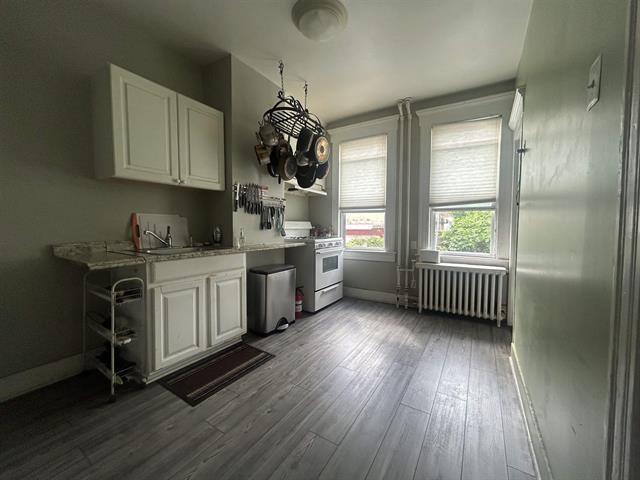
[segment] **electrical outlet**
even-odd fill
[[[586,88],[587,96],[587,111],[591,110],[598,101],[600,92],[602,56],[600,54],[592,64],[590,68],[588,80]]]

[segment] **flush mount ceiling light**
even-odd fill
[[[304,36],[315,41],[325,41],[332,38],[346,27],[347,19],[347,11],[343,4],[338,0],[298,0],[292,10],[292,18],[296,26]]]

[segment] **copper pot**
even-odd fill
[[[271,161],[270,155],[271,155],[272,148],[268,146],[262,144],[254,145],[254,148],[259,165],[262,166],[269,164]]]

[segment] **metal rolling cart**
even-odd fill
[[[124,379],[135,378],[137,374],[135,363],[120,359],[116,359],[116,349],[124,346],[136,340],[136,332],[128,326],[117,324],[116,312],[118,307],[132,302],[144,302],[144,279],[137,277],[122,278],[105,287],[89,282],[88,278],[90,271],[84,275],[83,304],[83,332],[82,355],[84,368],[90,366],[95,368],[105,376],[110,382],[110,391],[109,402],[115,402],[115,385],[124,383]],[[101,357],[87,355],[87,337],[88,329],[92,330],[106,341],[105,350]],[[89,294],[109,303],[109,315],[105,316],[87,309],[87,299]]]

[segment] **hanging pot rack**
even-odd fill
[[[264,113],[263,117],[263,121],[271,123],[278,132],[287,137],[298,138],[302,129],[307,128],[317,135],[326,136],[326,131],[318,117],[314,114],[308,111],[306,106],[308,93],[308,85],[306,81],[304,86],[305,96],[304,105],[294,97],[285,95],[283,75],[284,65],[282,61],[279,64],[279,68],[281,80],[281,88],[277,95],[278,100],[275,105]]]
[[[308,83],[304,83],[304,105],[294,97],[285,95],[284,82],[284,64],[280,60],[279,68],[281,87],[277,94],[277,101],[273,107],[264,113],[259,129],[256,133],[258,143],[254,148],[259,165],[266,166],[270,176],[278,178],[279,183],[283,180],[287,181],[295,178],[302,187],[311,187],[317,179],[317,168],[319,164],[325,164],[328,169],[330,147],[326,137],[327,133],[319,118],[307,109]],[[290,144],[292,138],[297,139],[295,155]]]

